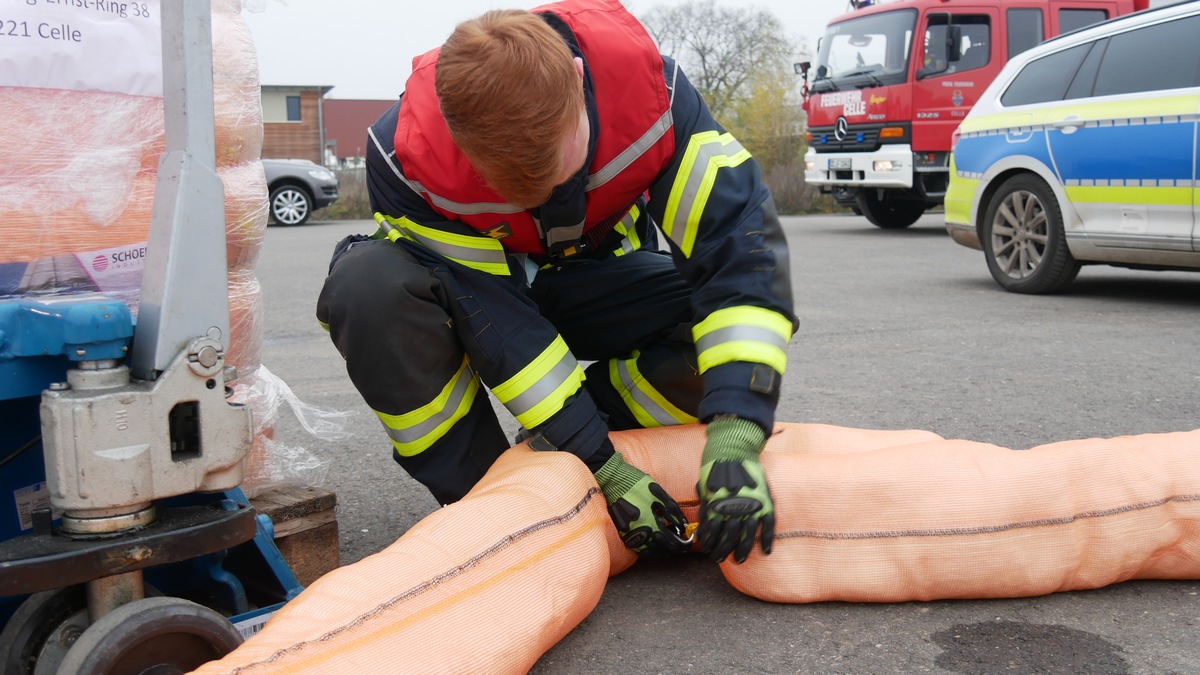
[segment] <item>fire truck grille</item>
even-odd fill
[[[881,146],[879,137],[880,125],[851,125],[843,139],[839,141],[836,137],[834,127],[814,127],[809,130],[812,135],[811,145],[817,153],[832,152],[859,151],[868,152],[878,150]]]

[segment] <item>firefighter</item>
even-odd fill
[[[757,538],[764,553],[771,551],[775,512],[758,457],[774,421],[789,340],[795,329],[786,247],[774,204],[749,153],[713,119],[702,99],[672,59],[659,54],[646,30],[615,0],[566,0],[533,10],[497,10],[459,25],[443,46],[417,58],[400,100],[368,130],[367,183],[378,231],[338,242],[317,309],[357,388],[391,436],[395,460],[443,504],[461,499],[509,444],[486,394],[489,389],[523,427],[532,449],[572,452],[592,470],[625,546],[648,558],[685,551],[684,518],[675,500],[652,478],[615,453],[608,431],[700,422],[708,423],[698,489],[703,504],[698,544],[711,558],[745,560]]]

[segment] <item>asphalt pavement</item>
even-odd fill
[[[990,278],[982,254],[950,241],[937,214],[929,214],[907,231],[883,231],[851,215],[785,217],[800,329],[792,341],[778,420],[877,429],[917,429],[1019,449],[1053,441],[1200,429],[1200,274],[1086,267],[1066,293],[1047,297],[1006,294]],[[1200,673],[1200,582],[1130,581],[1096,590],[1022,599],[875,604],[829,603],[779,606],[745,596],[727,584],[715,566],[696,556],[663,563],[642,563],[610,580],[593,614],[539,661],[532,671],[547,675],[566,673]],[[324,486],[337,492],[343,565],[380,551],[438,505],[392,461],[386,436],[349,382],[341,359],[313,316],[332,245],[349,232],[369,232],[374,223],[357,221],[268,228],[258,268],[266,314],[262,362],[306,404],[351,413],[344,422],[349,441],[310,436],[286,411],[278,421],[279,440],[328,463]],[[515,420],[501,418],[507,430],[516,431]]]

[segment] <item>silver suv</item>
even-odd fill
[[[331,205],[338,199],[338,179],[332,172],[311,161],[299,159],[262,159],[269,193],[269,213],[271,221],[281,225],[297,226],[306,222],[314,210]]]

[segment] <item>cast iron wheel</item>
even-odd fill
[[[1049,186],[1039,178],[1030,174],[1021,174],[1005,181],[989,201],[980,236],[989,270],[999,285],[1011,292],[1032,294],[1053,293],[1066,287],[1078,274],[1081,265],[1072,257],[1066,243],[1061,209]]]
[[[91,675],[179,675],[189,672],[210,661],[220,659],[242,643],[241,636],[229,621],[214,610],[181,598],[158,597],[140,600],[124,605],[102,617],[81,634],[62,661],[58,673],[87,673]]]
[[[281,225],[296,226],[304,224],[310,216],[312,209],[312,200],[304,189],[290,185],[283,185],[272,190],[270,197],[270,213],[274,220]]]
[[[30,675],[53,674],[76,639],[87,627],[89,622],[86,593],[82,585],[33,594],[18,607],[0,634],[0,671],[6,675]]]
[[[856,205],[869,222],[883,229],[904,229],[915,223],[925,212],[926,206],[923,202],[908,198],[897,190],[863,188],[859,193]]]

